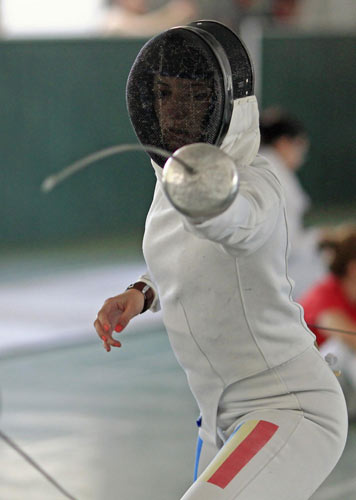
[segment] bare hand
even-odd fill
[[[121,347],[121,343],[113,338],[113,331],[121,332],[128,324],[133,317],[141,313],[144,306],[144,297],[143,293],[135,289],[130,289],[121,294],[106,300],[103,306],[98,313],[97,318],[94,323],[94,326],[99,337],[103,340],[105,349],[110,352],[112,346],[117,347]]]

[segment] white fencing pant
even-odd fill
[[[347,437],[347,412],[344,398],[337,379],[316,348],[312,347],[294,359],[278,367],[236,383],[225,391],[219,405],[217,433],[222,437],[221,447],[216,446],[216,437],[201,433],[198,442],[198,478],[180,500],[307,500],[330,473],[341,456]]]
[[[341,376],[339,377],[339,381],[343,390],[345,397],[348,409],[349,418],[354,419],[356,418],[356,357],[355,350],[348,346],[340,338],[330,338],[320,346],[320,351],[323,356],[331,353],[336,357],[333,369],[341,371]]]

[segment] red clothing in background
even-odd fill
[[[332,310],[337,310],[349,316],[354,321],[356,321],[356,305],[350,302],[345,295],[341,287],[340,280],[336,277],[332,275],[328,275],[324,280],[318,283],[302,296],[299,301],[304,309],[305,316],[305,320],[308,325],[313,325],[318,324],[318,319],[321,313]],[[317,342],[319,346],[329,337],[322,332],[324,331],[308,326],[315,334],[317,338]]]

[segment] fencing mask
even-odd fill
[[[245,47],[235,33],[220,23],[213,21],[198,21],[189,25],[170,29],[154,37],[143,46],[133,65],[128,78],[126,93],[127,106],[133,127],[140,142],[144,145],[150,145],[162,148],[171,153],[183,146],[199,142],[220,146],[227,132],[231,118],[233,106],[233,100],[253,94],[254,79],[252,65]],[[167,159],[149,152],[152,159],[162,167]]]

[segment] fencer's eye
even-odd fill
[[[171,91],[169,89],[163,88],[158,88],[156,91],[156,97],[161,98],[159,99],[167,98],[171,96]]]
[[[199,101],[208,101],[210,98],[210,93],[204,92],[193,95],[195,96],[194,97],[194,100]]]

